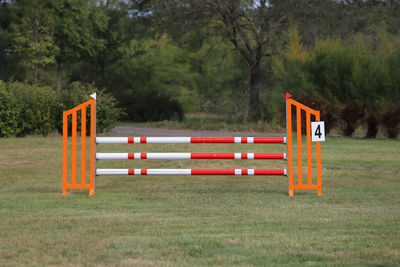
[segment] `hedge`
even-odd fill
[[[46,86],[37,86],[26,83],[12,81],[8,82],[0,81],[0,137],[15,136],[25,136],[29,134],[41,134],[45,136],[54,131],[62,132],[62,112],[72,108],[89,99],[91,94],[95,92],[98,94],[97,103],[97,131],[102,132],[110,129],[123,113],[121,109],[117,107],[117,103],[114,97],[102,90],[96,88],[92,85],[88,85],[77,82],[71,84],[63,90],[55,91],[52,87]]]

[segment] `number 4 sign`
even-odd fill
[[[311,122],[312,141],[312,142],[316,142],[325,141],[325,133],[324,122],[322,121],[318,121],[320,122]]]

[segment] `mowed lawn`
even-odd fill
[[[323,195],[319,197],[314,190],[297,192],[293,198],[288,197],[287,178],[274,176],[105,176],[97,177],[96,196],[89,197],[86,190],[75,191],[65,196],[61,195],[62,159],[62,141],[60,137],[0,138],[0,266],[31,265],[109,266],[198,265],[268,265],[374,265],[391,266],[400,265],[400,142],[393,140],[372,140],[328,137],[322,148]],[[123,168],[285,168],[285,162],[278,161],[190,160],[170,160],[136,161],[98,161],[98,167]],[[210,145],[206,144],[186,145],[149,145],[98,145],[98,152],[280,152],[285,152],[285,145]]]

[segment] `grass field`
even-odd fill
[[[119,122],[118,125],[140,127],[148,127],[172,129],[183,129],[206,130],[233,131],[245,131],[268,132],[285,132],[285,127],[281,125],[276,122],[270,123],[263,121],[256,122],[252,122],[221,116],[204,113],[190,113],[185,115],[184,119],[181,121],[168,120],[151,122]]]
[[[393,140],[373,140],[342,138],[329,138],[322,144],[323,196],[318,197],[314,191],[295,192],[294,198],[287,197],[287,180],[283,177],[175,176],[105,176],[97,178],[97,195],[88,198],[86,191],[76,191],[65,196],[61,195],[62,146],[60,137],[39,138],[0,138],[0,266],[31,265],[109,266],[198,265],[340,265],[369,265],[400,266],[400,142]],[[99,146],[97,151],[144,152],[158,151],[217,152],[266,152],[284,151],[283,145],[262,146],[248,145],[149,145],[125,146]],[[256,161],[164,161],[139,161],[99,162],[98,167],[186,168],[227,167],[282,167],[285,163]]]

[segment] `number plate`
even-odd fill
[[[325,133],[324,122],[322,121],[318,122],[311,122],[311,126],[312,142],[316,142],[325,141]]]

